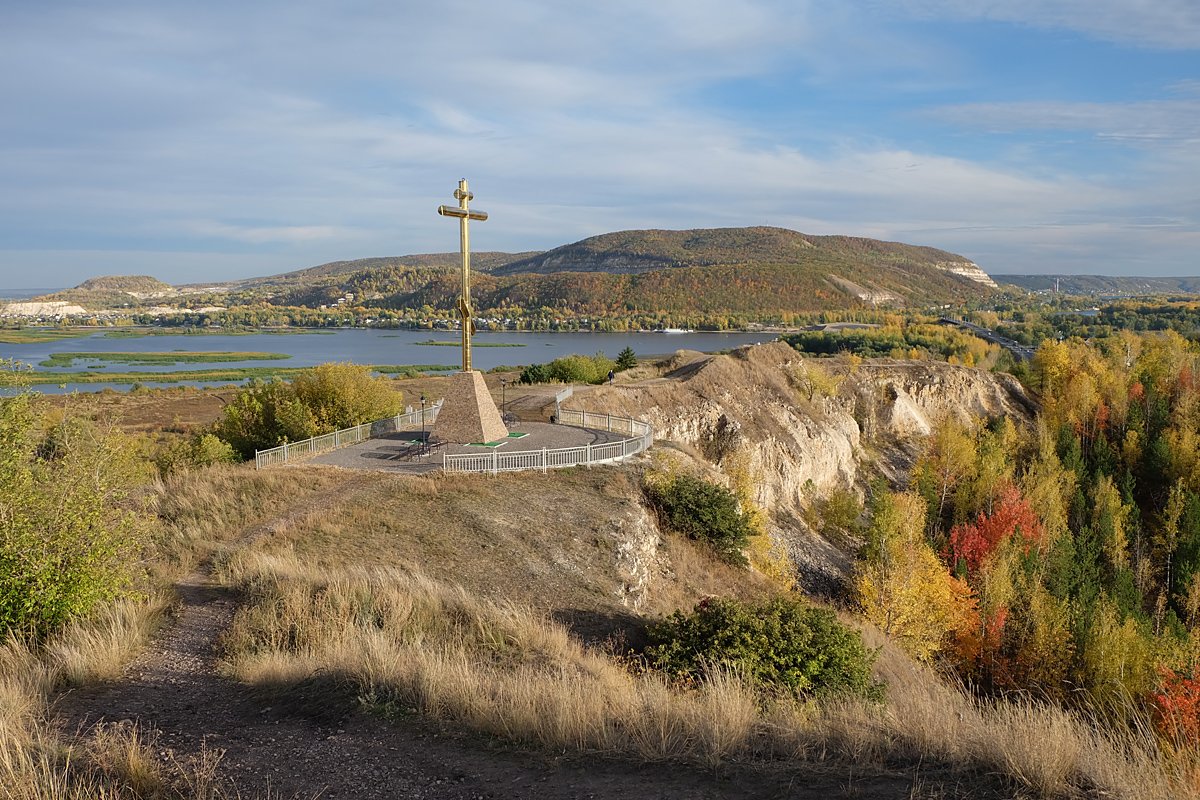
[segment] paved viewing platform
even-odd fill
[[[421,428],[407,428],[306,458],[306,463],[325,464],[347,468],[378,470],[414,474],[424,473],[442,469],[448,456],[489,456],[517,452],[561,451],[565,449],[594,447],[631,440],[630,434],[572,425],[517,420],[508,424],[510,436],[500,442],[475,445],[429,442],[429,428],[424,431],[424,440]]]

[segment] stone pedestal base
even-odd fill
[[[497,407],[485,384],[482,373],[473,370],[469,372],[457,372],[452,375],[440,410],[431,432],[432,437],[453,443],[464,444],[495,441],[506,438],[508,433]]]

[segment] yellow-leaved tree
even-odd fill
[[[972,618],[972,602],[965,584],[950,574],[925,539],[925,503],[918,494],[883,492],[874,499],[867,558],[861,566],[857,582],[858,597],[865,617],[894,639],[910,654],[923,661],[930,661],[945,644],[950,633],[964,628]]]

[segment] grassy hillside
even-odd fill
[[[788,264],[797,265],[831,263],[842,258],[864,264],[931,265],[941,262],[966,261],[963,257],[932,248],[846,236],[811,236],[783,228],[759,227],[680,230],[632,230],[603,234],[510,263],[495,270],[497,274],[569,271],[640,272],[669,267],[751,264]]]
[[[903,654],[899,616],[890,637],[860,619],[849,594],[841,620],[862,633],[887,692],[881,700],[798,695],[757,685],[736,668],[715,668],[695,678],[670,677],[641,655],[654,622],[713,598],[779,599],[793,594],[768,574],[732,566],[663,524],[642,491],[648,482],[685,473],[717,477],[716,460],[734,485],[752,479],[753,461],[735,459],[739,435],[749,448],[804,429],[806,454],[820,443],[806,434],[835,429],[839,368],[886,404],[901,395],[879,390],[881,370],[899,371],[940,395],[962,370],[929,365],[798,363],[778,344],[692,363],[687,353],[576,397],[593,408],[621,411],[623,402],[680,414],[682,393],[693,393],[692,412],[740,423],[712,439],[686,424],[638,462],[593,469],[492,476],[402,475],[299,464],[263,470],[227,465],[182,470],[154,479],[131,470],[143,547],[135,585],[172,594],[177,610],[156,637],[151,635],[167,601],[128,597],[56,632],[39,647],[17,636],[0,643],[0,796],[21,798],[314,796],[393,797],[479,797],[503,785],[510,796],[565,798],[585,796],[864,798],[1122,797],[1139,800],[1194,799],[1195,753],[1140,727],[1071,704],[1065,708],[1018,691],[976,698],[959,682]],[[122,422],[130,430],[177,429],[218,412],[217,404],[197,405],[198,392],[163,393],[155,410],[148,395],[105,396],[134,403]],[[824,506],[821,530],[850,550],[862,541],[858,500],[843,491],[841,513]],[[887,519],[912,520],[915,541],[925,547],[923,518],[881,512]],[[1036,554],[1015,546],[1009,556],[1028,568]],[[54,407],[69,417],[76,398],[59,398]],[[1066,651],[1052,647],[1039,651],[1038,665]],[[67,434],[58,447],[81,445]]]
[[[472,267],[480,272],[474,286],[476,310],[483,316],[516,316],[542,313],[609,318],[636,315],[725,315],[774,320],[787,313],[872,304],[873,299],[900,305],[956,302],[989,290],[980,284],[945,271],[946,264],[970,264],[964,257],[928,247],[842,236],[809,236],[782,228],[752,227],[679,231],[652,230],[609,233],[539,254],[484,252],[472,253]],[[357,305],[407,311],[454,308],[459,290],[457,252],[336,262],[290,273],[231,284],[235,303],[240,292],[256,302],[267,291],[273,304],[310,307],[332,304],[349,292]]]
[[[75,287],[36,298],[40,301],[62,301],[79,305],[90,310],[113,308],[135,308],[145,303],[161,303],[163,298],[178,294],[174,287],[155,278],[143,276],[102,276],[89,279]]]

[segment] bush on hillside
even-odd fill
[[[881,701],[883,688],[870,677],[875,654],[866,649],[859,634],[839,623],[832,611],[811,606],[793,597],[778,597],[765,602],[747,603],[731,599],[711,598],[699,603],[691,613],[677,612],[650,629],[651,644],[645,654],[654,666],[676,677],[699,679],[714,668],[729,669],[763,689],[788,691],[803,696],[851,695]]]
[[[131,585],[141,546],[143,517],[129,506],[130,491],[145,476],[130,440],[87,420],[68,417],[48,428],[27,394],[0,399],[0,541],[0,639],[8,631],[39,638],[88,613],[99,603],[117,597]]]
[[[573,383],[600,384],[607,380],[608,373],[617,369],[617,363],[600,352],[593,356],[572,355],[557,359],[547,364],[533,364],[523,369],[519,382],[527,384],[555,382]]]
[[[401,411],[403,395],[394,390],[387,379],[372,376],[368,368],[349,364],[325,364],[299,373],[292,383],[275,380],[267,382],[253,381],[239,392],[225,408],[211,431],[230,445],[242,458],[251,458],[256,451],[392,416]]]
[[[294,379],[291,386],[295,398],[311,413],[318,432],[326,432],[346,428],[396,415],[402,408],[402,394],[393,389],[389,380],[372,376],[369,369],[364,366],[345,363],[326,363],[300,373]]]
[[[198,433],[163,447],[155,454],[154,461],[163,477],[183,470],[204,467],[222,463],[233,463],[239,460],[237,454],[229,443],[211,433]]]
[[[222,409],[222,415],[213,426],[212,432],[230,445],[243,458],[251,458],[258,449],[267,449],[288,441],[297,441],[314,436],[317,430],[312,414],[292,393],[290,385],[280,380],[264,381],[252,380]]]
[[[648,499],[666,525],[689,538],[709,544],[724,561],[743,566],[748,562],[742,551],[755,531],[750,517],[741,510],[736,495],[721,485],[687,475],[678,475],[668,479],[647,483],[646,488]]]

